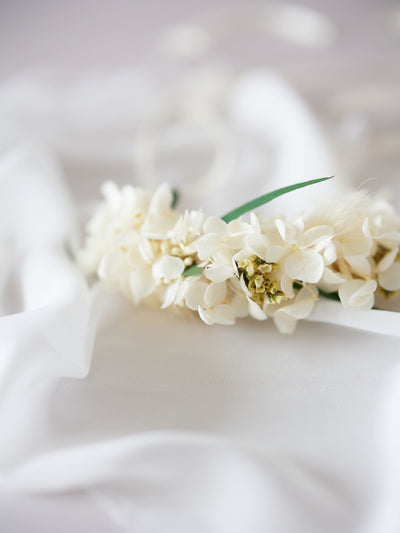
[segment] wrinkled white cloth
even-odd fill
[[[2,265],[0,283],[0,490],[46,494],[82,489],[89,491],[125,532],[293,533],[394,533],[400,530],[400,452],[400,363],[399,352],[400,314],[391,311],[351,312],[332,302],[319,302],[309,322],[300,323],[294,336],[281,336],[271,324],[244,320],[233,327],[211,327],[182,315],[140,307],[133,309],[114,293],[99,286],[89,289],[79,271],[65,254],[65,243],[77,243],[79,219],[57,161],[66,161],[65,153],[41,137],[41,146],[18,143],[29,139],[17,134],[18,146],[4,151],[0,162],[0,254]],[[256,74],[235,87],[235,106],[260,131],[263,112],[242,110],[248,95],[268,87],[273,94],[281,81]],[[316,124],[297,96],[288,92],[279,105],[299,108],[304,144],[317,142]],[[302,154],[297,158],[303,177],[315,177]],[[285,157],[284,132],[280,134],[281,157]],[[320,166],[332,164],[328,156],[321,157]],[[319,153],[323,154],[323,138],[318,141]],[[289,211],[299,198],[285,205]]]

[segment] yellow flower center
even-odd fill
[[[266,262],[255,255],[241,260],[237,263],[239,274],[243,276],[247,289],[252,293],[251,297],[262,309],[266,300],[270,303],[279,303],[285,301],[287,298],[285,294],[281,289],[279,282],[270,278],[278,268],[277,263],[270,263]]]

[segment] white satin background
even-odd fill
[[[320,302],[310,320],[300,324],[292,337],[280,335],[269,322],[239,321],[235,328],[209,327],[184,315],[131,307],[112,292],[101,287],[88,288],[81,274],[65,253],[65,242],[77,246],[81,221],[90,209],[87,199],[96,199],[98,182],[105,177],[151,185],[166,177],[154,164],[154,135],[166,125],[155,116],[142,127],[155,95],[126,75],[97,86],[95,81],[65,89],[17,79],[0,87],[1,143],[0,180],[0,309],[0,490],[10,494],[65,494],[80,490],[90,494],[119,530],[129,532],[292,533],[393,533],[400,530],[400,419],[399,315],[393,311],[349,312],[332,302]],[[233,80],[210,78],[213,98],[225,97],[229,105],[220,121],[194,122],[217,147],[202,183],[209,186],[218,170],[213,194],[182,180],[183,201],[197,208],[196,199],[210,212],[220,212],[242,201],[244,180],[256,194],[296,179],[334,173],[337,163],[315,118],[293,89],[274,73],[255,71]],[[297,212],[322,196],[347,189],[339,178],[324,189],[300,191],[273,205],[275,211]],[[257,138],[262,148],[256,153],[240,148],[245,135]],[[132,94],[145,94],[149,107],[133,105]],[[274,163],[264,173],[264,142]],[[172,139],[187,135],[188,122],[183,120]],[[186,153],[172,153],[182,161]],[[179,173],[169,172],[179,182]]]

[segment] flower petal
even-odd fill
[[[169,280],[178,278],[183,272],[185,268],[184,262],[180,258],[172,256],[166,255],[161,258],[157,263],[153,265],[153,274],[155,278],[163,278]]]
[[[181,281],[182,280],[178,279],[177,280],[169,285],[166,290],[165,293],[162,305],[161,304],[161,309],[165,309],[169,307],[171,305],[176,302],[178,292],[180,287]]]
[[[377,287],[377,283],[373,280],[368,281],[356,279],[347,281],[339,287],[339,296],[343,306],[347,308],[368,309],[372,308],[374,301],[374,293]]]
[[[308,286],[302,288],[298,293],[294,302],[280,308],[273,314],[273,318],[276,325],[280,332],[290,334],[294,332],[297,322],[297,320],[306,318],[311,313],[318,298],[318,293],[316,288]]]
[[[323,252],[324,264],[329,265],[333,263],[337,260],[337,254],[336,247],[334,243],[330,242]]]
[[[235,317],[233,309],[229,305],[221,304],[211,309],[206,309],[199,307],[198,311],[201,318],[206,324],[211,325],[217,324],[224,325],[233,325],[235,322]]]
[[[399,250],[399,247],[396,247],[391,250],[385,254],[385,255],[378,264],[377,267],[379,272],[383,272],[389,268],[393,263],[395,260]]]
[[[371,266],[366,256],[360,255],[355,255],[353,256],[346,256],[345,259],[355,273],[362,277],[367,277],[371,275]]]
[[[396,291],[400,289],[400,263],[395,261],[388,269],[383,272],[380,272],[378,277],[380,286],[384,289],[388,291]]]
[[[129,246],[135,244],[138,240],[138,231],[129,230],[118,234],[115,238],[113,242],[114,245],[118,247],[127,246]]]
[[[289,255],[285,261],[284,266],[287,274],[293,279],[310,283],[316,283],[321,279],[324,267],[322,258],[320,254],[314,250],[297,250],[297,251]]]
[[[291,299],[294,298],[295,294],[293,287],[293,280],[285,273],[283,273],[280,282],[282,292],[283,291],[287,298]]]
[[[112,210],[119,210],[121,203],[121,191],[115,183],[111,181],[106,181],[101,187],[101,191],[107,203]]]
[[[284,221],[280,219],[276,219],[274,222],[276,227],[277,228],[280,235],[283,240],[286,240],[286,225]]]
[[[372,230],[370,221],[369,217],[366,217],[363,222],[362,226],[362,230],[364,234],[365,235],[369,238],[378,238],[382,235],[374,235]]]
[[[259,306],[259,305],[249,298],[248,300],[249,310],[249,314],[254,318],[257,320],[266,320],[267,316],[264,312]]]
[[[291,334],[295,331],[297,323],[297,319],[290,315],[285,312],[284,308],[280,308],[273,316],[273,319],[276,326],[280,333]]]
[[[360,231],[355,231],[348,234],[343,240],[343,255],[346,256],[362,255],[366,256],[370,254],[372,246],[372,240]]]
[[[234,294],[234,295],[231,299],[230,305],[234,311],[235,316],[238,317],[242,318],[248,316],[249,312],[249,307],[247,298],[243,295],[239,294]]]
[[[304,229],[304,221],[302,217],[303,216],[299,216],[290,222],[292,222],[292,227],[294,227],[296,231],[297,234],[299,234],[303,233]]]
[[[140,252],[142,256],[144,261],[148,263],[152,262],[154,258],[154,253],[151,245],[148,238],[144,237],[144,236],[139,234],[138,245],[139,252]]]
[[[206,220],[203,227],[205,235],[206,234],[213,233],[219,235],[219,236],[223,236],[227,233],[228,229],[228,227],[227,223],[222,220],[221,218],[211,216],[206,219]]]
[[[333,227],[326,225],[321,225],[312,228],[307,231],[297,240],[296,245],[300,248],[305,248],[310,247],[329,237],[333,235]]]
[[[400,233],[399,231],[391,230],[393,231],[389,231],[385,232],[380,241],[383,245],[390,248],[391,247],[396,246],[400,244]]]
[[[225,246],[231,249],[236,249],[236,250],[244,247],[244,243],[245,235],[244,233],[240,233],[235,235],[230,235],[224,239],[224,242]]]
[[[205,268],[204,273],[205,277],[211,281],[216,282],[221,282],[226,280],[233,276],[234,272],[233,270],[233,266],[227,265],[210,265]]]
[[[211,312],[210,314],[210,310],[207,309],[200,306],[199,305],[198,312],[198,313],[201,319],[208,325],[214,325],[215,323],[214,317],[213,316]]]
[[[205,292],[204,299],[206,306],[210,307],[214,307],[219,304],[222,303],[226,296],[227,289],[225,280],[224,282],[214,282],[210,284],[207,288]]]
[[[247,287],[245,282],[243,274],[240,277],[240,286],[246,296],[251,297],[252,295],[252,294]]]
[[[195,281],[189,282],[185,294],[185,298],[187,306],[192,310],[196,310],[200,307],[204,307],[204,298],[205,292],[208,286],[208,283],[201,281]]]
[[[165,183],[159,185],[153,194],[149,208],[149,212],[158,215],[165,212],[170,211],[173,199],[173,195],[171,189],[169,185]]]
[[[150,269],[141,269],[131,273],[129,279],[129,284],[135,303],[138,303],[146,297],[152,293],[155,287],[155,281],[153,277]]]
[[[212,257],[217,250],[220,243],[220,239],[218,235],[214,233],[210,234],[204,235],[197,240],[195,244],[198,255],[201,260],[210,259],[208,258]]]
[[[321,280],[324,284],[337,286],[344,282],[345,278],[344,277],[328,268],[325,267],[323,273]]]
[[[253,229],[255,232],[259,232],[261,231],[260,224],[259,220],[257,216],[254,212],[251,212],[250,215],[250,224]]]
[[[263,256],[261,256],[266,262],[270,262],[274,263],[278,262],[281,258],[284,252],[284,248],[282,246],[278,245],[270,245],[266,250]]]
[[[220,304],[211,310],[213,318],[215,324],[226,325],[233,325],[235,322],[235,318],[234,311],[231,306],[224,304]]]
[[[307,286],[302,288],[298,293],[294,302],[282,308],[286,313],[298,319],[303,319],[307,317],[312,311],[316,301],[318,300],[318,292],[316,288],[311,286]]]
[[[269,244],[269,240],[265,235],[253,233],[251,233],[245,236],[244,242],[245,246],[254,254],[261,258],[263,258]]]
[[[97,272],[100,279],[109,281],[116,280],[123,278],[123,272],[128,266],[127,254],[118,248],[112,248],[101,260]]]

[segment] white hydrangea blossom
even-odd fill
[[[200,211],[187,211],[181,214],[172,208],[173,193],[167,184],[160,185],[154,193],[129,186],[121,188],[110,182],[102,187],[104,200],[87,226],[86,242],[79,255],[79,261],[86,273],[115,286],[136,304],[142,302],[155,303],[162,308],[177,306],[196,312],[206,324],[232,325],[237,318],[249,316],[258,320],[272,318],[281,332],[292,333],[298,320],[306,318],[312,311],[321,293],[337,293],[344,307],[363,310],[373,307],[377,290],[388,295],[400,290],[400,221],[390,205],[359,192],[346,199],[324,206],[307,216],[300,215],[288,220],[280,216],[251,215],[227,223],[216,217],[207,217]],[[196,267],[195,275],[187,275],[186,269]]]

